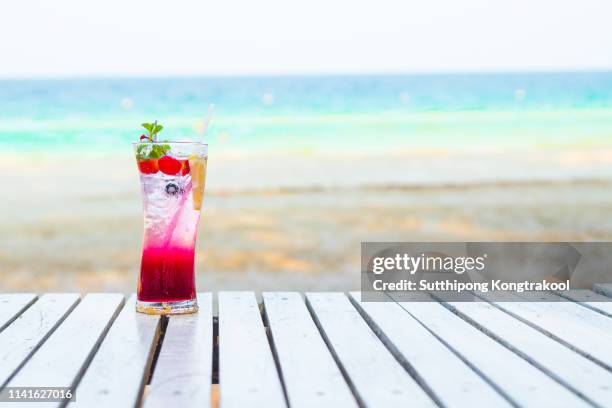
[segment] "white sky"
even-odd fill
[[[247,0],[107,0],[94,2],[86,0],[5,0],[0,3],[0,77],[152,75],[194,75],[464,71],[603,69],[612,69],[612,0],[602,0]]]

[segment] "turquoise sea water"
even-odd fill
[[[584,72],[577,73],[422,75],[390,76],[347,76],[125,79],[15,80],[0,81],[0,143],[4,152],[111,152],[120,145],[137,140],[142,131],[140,123],[157,119],[166,126],[162,136],[174,140],[194,137],[211,102],[216,106],[215,117],[207,135],[211,148],[220,154],[281,153],[391,153],[422,149],[468,149],[486,147],[553,148],[612,146],[612,72]]]

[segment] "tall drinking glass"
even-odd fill
[[[144,231],[141,266],[138,284],[136,309],[140,312],[151,314],[167,314],[192,313],[198,310],[196,295],[194,265],[195,245],[205,183],[207,159],[207,145],[195,142],[147,142],[133,143],[139,170],[143,201],[144,219]]]

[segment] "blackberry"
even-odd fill
[[[165,190],[168,195],[172,195],[173,196],[181,192],[181,190],[178,185],[177,185],[173,183],[169,183],[165,186]]]

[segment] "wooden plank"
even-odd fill
[[[195,406],[203,408],[210,407],[211,403],[213,330],[212,309],[212,293],[199,293],[198,298],[199,310],[198,314],[169,316],[168,322],[153,374],[144,403],[144,407],[180,407]]]
[[[112,325],[99,349],[78,386],[76,393],[78,405],[86,407],[111,407],[115,408],[135,406],[139,400],[153,355],[160,328],[161,316],[141,314],[135,311],[136,296],[132,295]]]
[[[36,300],[36,294],[0,294],[0,332],[4,329],[19,315]]]
[[[603,314],[609,317],[612,317],[612,299],[605,296],[586,289],[573,289],[575,290],[561,291],[555,291],[554,293],[564,298],[577,302],[581,305]]]
[[[224,408],[245,407],[265,407],[269,408],[286,406],[284,394],[257,303],[253,292],[220,292],[218,296],[219,316],[219,364],[220,406]]]
[[[494,407],[512,406],[509,402],[488,383],[428,330],[397,304],[392,302],[361,302],[361,294],[353,291],[350,295],[356,307],[360,310],[375,331],[409,371],[414,371],[413,376],[419,379],[419,383],[428,389],[443,406],[450,407],[464,407],[471,406]]]
[[[345,375],[349,380],[353,390],[362,405],[374,407],[405,407],[408,403],[414,407],[435,406],[434,402],[390,353],[343,293],[306,293],[307,303],[323,336]]]
[[[122,294],[88,294],[78,305],[8,384],[9,387],[74,387],[85,370],[121,306],[124,299]],[[52,406],[57,406],[59,403],[24,402],[22,407],[31,406],[35,407]]]
[[[293,292],[262,293],[266,315],[290,405],[292,408],[327,407],[333,408],[356,407],[357,403],[316,326],[300,294]]]
[[[508,294],[506,300],[515,299],[524,301],[506,301],[500,302],[498,298],[493,298],[488,294],[478,295],[485,299],[491,300],[494,305],[558,340],[608,369],[612,370],[612,322],[610,318],[572,302],[560,301],[547,301],[537,302],[524,300],[537,298],[554,299],[556,295],[548,293],[518,295]]]
[[[447,305],[482,330],[545,371],[559,381],[570,387],[577,393],[585,397],[591,402],[600,406],[612,406],[612,373],[566,347],[560,343],[518,320],[488,303],[482,302],[454,302]]]
[[[11,377],[48,337],[77,303],[79,299],[79,294],[46,294],[24,311],[13,323],[0,333],[0,388],[4,386]]]
[[[593,291],[608,297],[612,297],[612,284],[610,283],[603,283],[599,284],[594,284],[593,287]]]
[[[452,349],[474,368],[491,382],[496,384],[498,389],[519,406],[530,407],[555,406],[563,407],[567,406],[578,407],[591,405],[516,354],[453,313],[437,302],[420,302],[399,302],[402,307]]]

